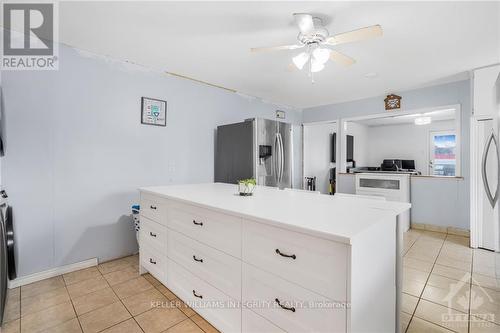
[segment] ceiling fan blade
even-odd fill
[[[381,25],[375,25],[343,33],[335,35],[326,39],[326,43],[330,45],[335,45],[352,42],[360,41],[381,36],[382,36],[383,32]]]
[[[272,51],[287,50],[291,50],[298,49],[304,47],[304,45],[284,45],[280,46],[268,47],[263,47],[251,48],[251,52],[261,52]]]
[[[307,34],[314,30],[314,24],[312,15],[304,13],[294,13],[294,19],[302,34]]]
[[[355,60],[352,58],[340,52],[333,50],[330,53],[330,59],[341,65],[345,66],[349,66],[355,63]]]

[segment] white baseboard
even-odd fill
[[[93,258],[87,260],[63,266],[58,267],[44,271],[21,277],[17,278],[14,280],[8,282],[8,288],[10,289],[25,285],[42,280],[53,277],[68,273],[93,266],[97,266],[98,262],[97,258]]]

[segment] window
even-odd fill
[[[456,176],[457,161],[456,156],[457,140],[455,132],[451,131],[430,132],[430,148],[429,171],[429,175],[446,176]]]

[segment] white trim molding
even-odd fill
[[[63,266],[61,266],[44,271],[40,272],[17,278],[14,280],[8,282],[8,288],[10,289],[18,287],[43,280],[49,278],[57,276],[75,271],[86,268],[96,266],[98,265],[98,258],[92,258],[87,260]]]
[[[477,146],[478,142],[476,137],[479,118],[472,115],[470,122],[470,194],[469,192],[470,199],[470,246],[477,249],[481,241],[480,240],[480,226],[477,220],[481,218],[477,203],[479,199],[478,197],[479,189],[479,171],[477,167],[477,159],[480,158]]]

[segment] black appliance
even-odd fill
[[[399,159],[384,159],[383,162],[380,167],[381,171],[397,171],[401,169],[402,169],[402,161]]]
[[[409,170],[415,170],[415,161],[413,160],[402,160],[402,169]]]
[[[9,279],[12,280],[16,278],[16,273],[14,249],[14,239],[13,222],[12,209],[7,204],[6,199],[7,197],[4,191],[1,191],[0,212],[0,326],[2,325],[7,293],[7,283]]]
[[[17,276],[15,262],[15,253],[14,248],[15,244],[14,239],[13,218],[12,209],[9,205],[6,212],[5,227],[6,238],[7,252],[8,276],[9,280],[14,280]]]
[[[331,162],[334,163],[336,162],[336,133],[333,133],[331,136]]]
[[[329,193],[330,195],[334,195],[336,192],[336,169],[335,167],[330,169],[330,177],[329,181],[330,181]]]
[[[353,153],[354,147],[354,137],[351,135],[347,135],[346,138],[346,161],[349,162],[353,162],[354,160],[354,151]],[[354,168],[354,165],[353,166]]]
[[[7,253],[6,249],[7,249],[6,235],[5,230],[5,224],[2,217],[0,220],[0,326],[2,325],[5,307],[7,292],[8,272]]]
[[[259,158],[266,158],[271,156],[272,154],[272,149],[270,145],[259,145]]]
[[[306,189],[310,191],[316,191],[316,177],[305,177],[306,181]]]

